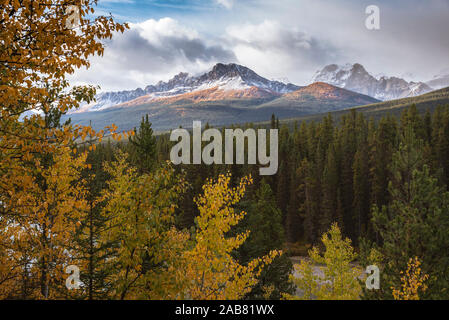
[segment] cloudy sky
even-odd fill
[[[131,29],[107,42],[104,57],[93,57],[91,69],[78,71],[72,79],[74,84],[89,84],[100,85],[103,91],[133,89],[166,80],[183,71],[196,74],[206,71],[217,62],[227,63],[232,62],[247,66],[266,78],[292,82],[299,85],[308,84],[316,71],[328,64],[362,63],[373,75],[390,75],[401,76],[409,80],[430,80],[435,75],[449,69],[449,0],[227,0],[99,0],[96,14],[112,14],[118,21],[130,23]],[[380,30],[369,30],[365,27],[366,7],[376,4],[380,9]]]

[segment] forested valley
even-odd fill
[[[148,116],[133,131],[118,133],[113,123],[100,131],[60,119],[69,112],[93,101],[97,88],[93,86],[74,86],[68,79],[77,69],[90,67],[90,57],[103,55],[106,41],[130,28],[128,24],[116,22],[112,16],[92,16],[97,1],[47,0],[0,1],[0,192],[0,299],[43,300],[149,300],[338,299],[449,299],[449,269],[449,106],[442,106],[421,115],[413,104],[397,118],[386,111],[382,119],[371,119],[353,110],[334,123],[332,114],[316,122],[298,122],[291,127],[281,125],[274,114],[269,127],[279,130],[279,168],[276,175],[261,177],[257,165],[174,165],[169,161],[172,145],[169,134],[155,135]],[[379,270],[380,286],[372,289],[365,284],[366,266]],[[78,24],[75,29],[67,10],[69,6],[78,14]],[[294,266],[291,257],[301,257],[302,261]],[[258,124],[245,124],[242,128],[258,127]],[[323,275],[314,273],[318,265]]]
[[[178,206],[174,212],[173,224],[180,230],[188,230],[193,236],[198,228],[199,209],[194,199],[203,193],[203,185],[224,175],[228,177],[230,188],[238,186],[242,178],[251,177],[252,181],[236,209],[247,213],[240,223],[230,230],[229,235],[250,230],[249,238],[231,255],[243,265],[274,250],[282,250],[284,254],[266,267],[258,283],[246,297],[263,298],[269,289],[269,298],[278,299],[285,293],[294,293],[294,287],[289,275],[293,269],[289,256],[308,256],[309,249],[316,245],[321,248],[321,237],[336,222],[343,236],[349,238],[358,255],[356,260],[364,267],[373,263],[383,266],[382,282],[390,284],[377,291],[365,291],[363,298],[393,298],[391,287],[400,285],[400,271],[405,271],[411,258],[419,257],[424,274],[430,275],[429,286],[425,298],[443,298],[448,258],[442,253],[449,242],[448,228],[449,224],[449,196],[447,189],[449,178],[449,110],[447,106],[421,115],[412,105],[398,118],[387,114],[379,120],[367,119],[363,114],[354,112],[342,116],[336,124],[330,114],[321,121],[295,123],[291,129],[272,116],[270,128],[279,130],[279,170],[275,176],[260,177],[257,165],[182,165],[173,167],[174,174],[185,179],[185,188],[175,196]],[[105,168],[106,163],[117,160],[117,155],[139,175],[157,172],[169,162],[170,151],[174,143],[169,141],[169,134],[154,135],[148,118],[144,118],[128,141],[120,142],[110,139],[99,144],[93,142],[79,151],[90,150],[87,160],[91,169],[84,171],[85,179],[91,179],[91,197],[98,197],[109,185],[111,176]],[[104,204],[98,202],[92,212],[100,212]],[[242,129],[260,127],[253,124],[245,124]]]

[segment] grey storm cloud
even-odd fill
[[[340,52],[335,55],[334,63],[360,62],[372,72],[398,76],[404,73],[411,73],[415,75],[417,81],[427,81],[428,77],[449,66],[449,59],[447,53],[449,49],[449,38],[446,33],[449,28],[449,0],[375,0],[281,0],[277,2],[264,0],[264,11],[273,12],[272,19],[277,19],[283,23],[292,23],[300,29],[305,30],[319,40],[319,45],[330,43],[329,49],[338,48]],[[380,30],[368,30],[365,26],[365,21],[367,17],[365,10],[369,5],[377,5],[380,10]]]
[[[308,84],[316,71],[331,63],[362,63],[371,73],[398,76],[410,74],[410,80],[427,81],[442,70],[449,68],[449,38],[446,33],[449,28],[449,0],[375,0],[241,0],[233,2],[233,6],[212,11],[203,11],[174,18],[149,19],[132,25],[123,35],[116,35],[107,44],[104,57],[93,59],[91,71],[78,74],[76,78],[80,82],[99,84],[108,89],[130,89],[168,79],[181,71],[192,73],[204,72],[217,62],[235,62],[245,65],[265,77],[273,79],[285,78],[299,85]],[[369,30],[365,27],[366,7],[374,4],[380,7],[381,30],[376,31]]]
[[[335,61],[340,52],[337,48],[333,46],[328,42],[312,36],[298,28],[293,27],[289,27],[276,20],[266,20],[261,23],[255,24],[247,24],[231,26],[227,28],[228,43],[234,50],[239,60],[246,65],[261,71],[268,76],[272,75],[276,78],[283,77],[287,77],[292,81],[302,84],[307,82],[315,71],[324,65]],[[265,61],[271,61],[268,66]]]
[[[235,61],[235,56],[233,52],[218,45],[207,45],[202,39],[196,38],[192,39],[187,37],[177,36],[162,36],[159,43],[154,43],[144,38],[138,30],[129,30],[124,34],[117,37],[108,45],[107,49],[113,55],[117,57],[121,66],[126,69],[131,70],[154,72],[160,72],[168,69],[172,69],[175,64],[184,62],[191,63],[217,61]]]
[[[99,84],[104,91],[126,90],[130,90],[156,83],[161,80],[167,80],[180,72],[187,72],[193,74],[204,71],[217,62],[236,62],[236,57],[232,50],[211,39],[203,37],[195,30],[187,27],[170,18],[165,18],[158,20],[151,19],[137,24],[131,24],[130,29],[121,34],[115,34],[112,39],[105,43],[104,56],[100,57],[96,56],[91,60],[91,69],[78,71],[73,78],[74,84]]]

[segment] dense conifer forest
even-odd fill
[[[148,115],[133,131],[118,133],[114,123],[96,132],[92,127],[73,124],[64,116],[95,100],[96,88],[92,86],[74,86],[68,79],[77,69],[90,66],[90,57],[103,55],[107,41],[131,27],[126,23],[117,23],[112,16],[92,15],[97,1],[49,0],[0,1],[0,216],[0,299],[45,300],[239,300],[262,299],[387,299],[408,300],[449,298],[449,106],[435,106],[448,95],[444,89],[418,99],[418,107],[409,103],[400,116],[389,103],[370,106],[376,110],[376,118],[369,118],[360,110],[346,110],[339,120],[331,114],[318,120],[283,124],[273,115],[267,127],[279,132],[279,164],[276,176],[260,176],[259,165],[174,165],[170,160],[170,151],[176,142],[170,141],[170,133],[155,135]],[[380,277],[369,286],[366,267]],[[265,124],[248,123],[234,128],[266,128]],[[427,106],[427,113],[417,112]]]
[[[248,213],[236,230],[251,230],[249,238],[241,248],[234,253],[237,259],[243,263],[276,249],[284,250],[285,255],[265,271],[263,280],[250,294],[256,297],[263,297],[262,286],[275,285],[271,298],[280,298],[280,292],[293,292],[287,277],[293,267],[287,256],[307,256],[310,247],[320,244],[321,235],[331,228],[332,223],[338,223],[344,237],[348,237],[360,255],[358,260],[367,265],[372,248],[381,251],[385,262],[388,266],[386,277],[393,277],[392,284],[396,284],[400,271],[405,270],[410,257],[420,257],[424,270],[431,275],[444,275],[447,258],[439,251],[449,244],[448,226],[449,220],[447,185],[449,181],[449,107],[439,107],[432,113],[419,114],[415,106],[409,106],[399,118],[387,113],[376,121],[354,111],[342,116],[337,125],[330,114],[318,122],[296,122],[292,129],[280,124],[273,114],[270,127],[279,130],[279,170],[275,176],[260,177],[257,165],[182,165],[175,167],[176,172],[183,174],[188,185],[180,198],[180,204],[176,211],[176,227],[194,232],[199,211],[193,199],[201,194],[204,183],[210,178],[216,179],[221,174],[231,173],[231,186],[236,186],[242,177],[251,176],[254,180],[238,207]],[[129,153],[129,164],[136,167],[139,173],[149,172],[169,160],[170,149],[175,143],[169,141],[169,134],[154,135],[147,117],[142,122],[128,142],[105,142],[97,145],[95,151],[89,154],[88,161],[97,173],[91,186],[96,186],[94,193],[100,192],[108,184],[108,176],[103,167],[104,161],[114,160],[117,149]],[[387,292],[377,295],[393,298],[388,287]],[[245,124],[242,128],[256,128],[255,124]],[[434,236],[441,231],[441,237]]]

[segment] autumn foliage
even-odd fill
[[[392,288],[394,300],[420,300],[419,293],[427,291],[427,286],[425,283],[429,276],[426,274],[424,274],[421,268],[421,263],[417,257],[410,259],[407,266],[407,270],[405,272],[401,272],[401,284],[400,288]]]
[[[273,279],[287,278],[292,268],[271,269],[281,254],[274,246],[266,246],[260,233],[271,230],[271,239],[281,233],[269,223],[276,220],[284,228],[290,241],[304,240],[312,245],[321,241],[325,250],[314,249],[309,252],[312,262],[320,265],[321,275],[315,275],[312,263],[304,261],[297,269],[301,277],[292,279],[308,299],[356,299],[360,297],[359,270],[352,263],[357,256],[350,240],[343,237],[342,230],[354,240],[363,236],[383,242],[382,252],[391,261],[388,274],[395,285],[401,281],[401,288],[392,288],[394,299],[419,299],[424,293],[432,297],[447,296],[446,258],[441,253],[449,241],[447,235],[449,196],[431,175],[443,168],[440,179],[446,186],[449,179],[448,158],[449,112],[437,109],[432,120],[429,113],[422,121],[414,107],[405,112],[399,125],[391,118],[381,120],[377,126],[353,112],[343,118],[341,129],[335,128],[331,115],[318,124],[313,122],[295,128],[293,136],[272,117],[271,129],[280,129],[280,173],[268,181],[261,196],[276,193],[275,199],[238,206],[249,199],[252,168],[223,168],[196,166],[176,168],[163,161],[169,147],[168,138],[154,139],[148,118],[142,122],[146,129],[129,141],[135,152],[129,153],[119,144],[103,154],[95,152],[96,148],[106,148],[128,134],[118,133],[114,124],[96,132],[90,127],[61,123],[61,116],[94,100],[97,88],[90,86],[73,87],[66,78],[78,69],[90,67],[89,58],[104,53],[104,41],[129,28],[108,16],[94,16],[96,0],[0,0],[0,299],[247,299],[255,287],[268,298],[274,291]],[[228,98],[267,97],[252,87],[242,93],[220,91],[215,88],[180,97],[196,101]],[[273,211],[280,216],[264,224],[252,241],[257,245],[257,254],[249,254],[243,245],[251,233],[239,224],[248,215],[242,207],[254,214],[248,222],[252,227]],[[417,143],[415,148],[401,147],[395,156],[395,143],[403,138],[399,133],[412,123],[426,146]],[[66,286],[66,267],[76,265],[81,271],[80,289],[70,291]],[[68,27],[68,6],[79,6],[80,26]],[[324,84],[318,84],[306,93],[333,96],[335,92]],[[406,272],[399,275],[408,258],[416,255],[422,257],[422,263],[416,258],[410,260]],[[417,165],[423,157],[433,170]],[[268,204],[270,208],[260,215],[259,208]],[[378,206],[371,219],[371,204]],[[410,170],[410,164],[416,164],[416,171]],[[392,158],[396,164],[389,168]]]
[[[87,18],[87,14],[93,12],[94,1],[77,2],[64,0],[44,1],[23,0],[19,1],[1,0],[0,5],[0,157],[1,249],[0,293],[3,297],[18,296],[25,298],[55,298],[62,284],[63,268],[73,260],[71,241],[77,223],[82,217],[85,208],[84,189],[79,187],[81,170],[85,165],[86,154],[75,155],[72,151],[75,139],[92,134],[100,138],[103,132],[95,133],[88,127],[77,127],[59,124],[60,116],[71,108],[77,108],[82,101],[91,101],[96,91],[91,87],[71,87],[65,77],[77,68],[89,65],[88,57],[94,54],[102,55],[103,51],[101,40],[110,38],[114,32],[122,32],[127,26],[115,23],[111,17]],[[81,25],[75,30],[66,27],[67,5],[80,5]],[[28,117],[22,118],[28,112]]]
[[[247,185],[253,182],[251,178],[244,178],[236,188],[230,188],[231,175],[227,175],[221,175],[215,183],[211,180],[203,186],[204,194],[196,199],[200,214],[196,221],[198,230],[195,236],[195,246],[185,254],[185,258],[188,262],[186,273],[192,284],[188,291],[188,297],[195,299],[207,299],[214,300],[239,299],[245,296],[257,282],[257,278],[265,265],[269,265],[280,252],[274,251],[270,252],[267,256],[251,261],[245,266],[239,264],[232,256],[233,251],[239,248],[247,239],[249,232],[230,237],[226,236],[228,232],[242,220],[246,214],[244,211],[238,212],[233,208],[244,195]]]
[[[292,278],[302,292],[301,298],[307,300],[313,299],[324,300],[355,300],[360,299],[361,289],[358,279],[362,273],[360,268],[351,264],[355,259],[357,255],[351,245],[351,241],[342,237],[341,231],[336,223],[331,226],[329,231],[323,234],[321,240],[325,248],[325,252],[321,254],[318,247],[314,247],[309,253],[311,261],[303,260],[300,264],[295,267],[299,277]],[[314,269],[314,265],[320,265],[318,273]]]
[[[0,293],[0,298],[45,299],[75,298],[80,299],[99,297],[117,299],[237,298],[243,295],[254,283],[260,266],[270,262],[270,257],[243,267],[231,258],[231,252],[245,240],[246,234],[230,239],[223,235],[243,217],[231,208],[243,196],[245,182],[236,190],[228,190],[229,177],[221,177],[217,183],[207,183],[204,194],[198,201],[202,214],[198,221],[198,232],[194,235],[176,228],[174,223],[176,204],[186,185],[182,177],[174,173],[174,169],[167,165],[143,175],[127,164],[125,152],[117,154],[114,161],[105,162],[103,171],[111,177],[104,191],[99,193],[94,190],[95,173],[86,158],[109,130],[116,140],[121,138],[113,124],[98,133],[89,128],[60,122],[61,116],[69,110],[76,110],[82,102],[91,102],[95,94],[95,87],[72,87],[66,77],[80,67],[89,67],[89,56],[103,54],[104,46],[102,41],[127,28],[126,24],[117,23],[110,17],[92,15],[97,1],[59,0],[0,0]],[[80,290],[70,291],[65,287],[65,268],[70,265],[77,265],[83,275]],[[68,27],[69,12],[67,8],[74,5],[80,8],[80,25],[72,28]]]

